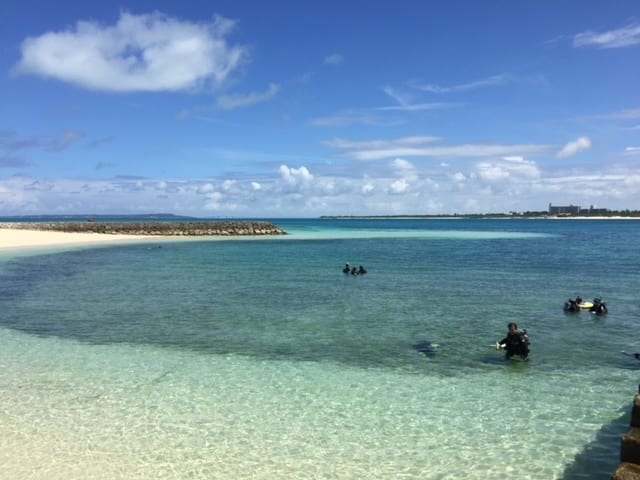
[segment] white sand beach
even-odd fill
[[[79,246],[88,245],[122,243],[156,240],[163,238],[143,236],[118,234],[80,233],[4,228],[0,228],[0,250],[24,249],[54,247]]]

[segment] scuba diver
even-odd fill
[[[508,359],[515,355],[519,356],[524,360],[528,359],[530,342],[526,330],[520,331],[516,323],[509,323],[507,336],[496,344],[496,350],[505,349],[506,351],[505,358]]]
[[[358,270],[358,274],[361,275],[366,274],[367,272],[367,270],[361,265],[360,265]]]
[[[602,315],[607,313],[608,311],[606,304],[602,302],[600,298],[594,298],[593,302],[593,306],[589,309],[589,311],[597,315]]]
[[[344,268],[343,269],[343,273],[347,274],[350,273],[351,270],[349,265],[350,264],[346,263]]]
[[[566,312],[578,312],[580,311],[580,307],[577,302],[577,301],[572,299],[568,299],[565,303],[562,309]]]

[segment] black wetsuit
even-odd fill
[[[525,331],[519,331],[515,333],[510,333],[503,339],[499,343],[502,345],[506,345],[505,349],[506,351],[506,358],[510,358],[514,355],[517,355],[525,359],[529,356],[529,339]]]

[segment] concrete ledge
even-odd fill
[[[620,458],[621,462],[626,462],[640,464],[640,428],[635,427],[631,427],[627,434],[622,437],[621,445]]]
[[[612,476],[610,480],[640,480],[640,465],[632,463],[621,463],[617,469]]]
[[[629,431],[622,437],[620,451],[620,464],[612,476],[611,480],[640,480],[640,393],[635,395],[631,414],[630,427]]]

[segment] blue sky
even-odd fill
[[[546,210],[549,203],[624,209],[640,209],[640,4],[636,1],[362,1],[165,1],[100,2],[5,0],[0,5],[0,215],[136,213],[162,212],[205,217],[315,217],[321,215],[448,214]]]

